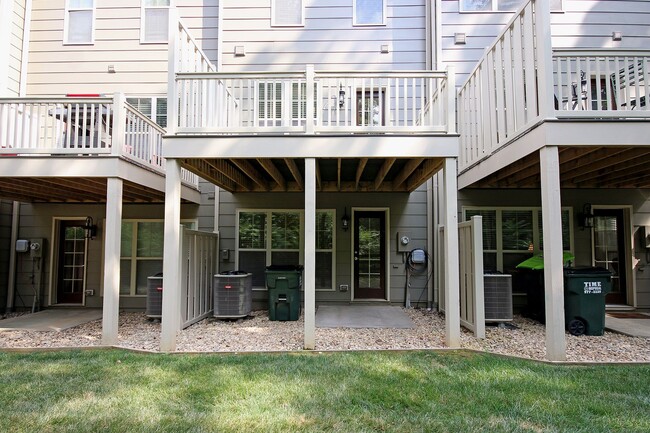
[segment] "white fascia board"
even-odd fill
[[[546,133],[547,139],[546,144],[562,146],[650,146],[650,121],[625,120],[617,121],[585,121],[574,120],[570,121],[552,121],[546,123]]]
[[[322,135],[310,136],[287,135],[256,136],[167,136],[163,138],[164,157],[169,158],[334,158],[386,158],[391,157],[402,158],[423,157],[427,158],[442,157],[457,157],[459,153],[459,139],[457,135],[445,136],[435,135],[402,136],[394,135],[380,136],[326,136]]]

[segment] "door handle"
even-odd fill
[[[354,258],[354,261],[358,261],[359,259],[356,255]]]

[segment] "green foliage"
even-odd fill
[[[378,432],[645,432],[650,431],[650,365],[618,366],[558,366],[460,351],[448,352],[371,352],[229,355],[146,355],[114,350],[0,354],[0,431],[23,432],[252,432]]]

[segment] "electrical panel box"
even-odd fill
[[[404,232],[397,232],[397,252],[400,253],[406,253],[410,251],[409,245],[411,241],[411,237],[410,233]]]
[[[18,239],[20,240],[16,240],[15,251],[20,253],[24,253],[29,251],[29,246],[30,244],[28,240],[22,239]]]

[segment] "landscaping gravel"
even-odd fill
[[[177,343],[177,352],[216,352],[297,351],[302,350],[304,324],[302,319],[291,322],[269,321],[267,311],[254,311],[248,318],[232,321],[224,321],[211,318],[202,321],[180,332]],[[444,316],[424,309],[404,309],[416,326],[412,329],[316,328],[316,350],[384,350],[433,349],[444,348]],[[461,337],[461,346],[465,348],[541,360],[545,358],[545,329],[543,324],[515,315],[515,321],[505,326],[487,326],[485,340],[479,340],[464,328]],[[607,332],[602,336],[573,336],[567,334],[567,357],[569,361],[590,362],[650,362],[650,339],[633,337]],[[59,332],[13,331],[0,332],[0,348],[27,348],[80,347],[101,345],[101,321],[98,320]],[[120,313],[119,346],[132,349],[159,351],[160,323],[148,320],[144,313]]]

